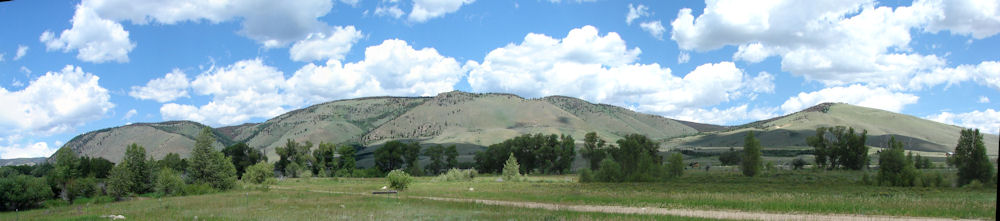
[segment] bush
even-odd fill
[[[724,165],[739,165],[742,161],[742,154],[740,151],[736,151],[732,149],[730,149],[730,151],[725,152],[721,154],[720,153],[719,159],[723,166]]]
[[[879,185],[890,186],[913,186],[918,176],[917,171],[912,162],[911,162],[905,158],[903,152],[904,152],[902,142],[898,141],[894,137],[890,137],[889,144],[889,148],[883,151],[879,155],[879,162],[878,181]]]
[[[183,186],[183,195],[200,195],[204,194],[213,193],[218,191],[208,184],[204,183],[200,183],[202,184],[187,184]]]
[[[584,168],[580,170],[579,178],[578,181],[582,183],[594,182],[594,176],[592,171],[588,168]]]
[[[53,197],[53,193],[51,188],[43,178],[37,178],[26,175],[11,175],[13,176],[0,177],[0,210],[20,210],[33,208],[38,206],[40,202]]]
[[[391,188],[401,191],[406,189],[413,180],[411,176],[405,172],[397,169],[397,170],[390,171],[386,177],[388,181]]]
[[[242,178],[243,181],[252,184],[262,184],[266,182],[270,179],[274,178],[273,170],[274,170],[273,164],[271,164],[265,161],[261,161],[247,168],[243,177]]]
[[[595,175],[595,180],[599,182],[620,182],[624,180],[620,179],[623,177],[621,166],[611,158],[606,158],[600,162],[600,168]]]
[[[172,169],[168,168],[163,168],[157,175],[155,185],[155,192],[161,195],[165,196],[178,195],[182,192],[182,188],[184,183],[181,177],[177,172]]]
[[[73,199],[87,197],[95,196],[97,192],[96,186],[97,182],[96,178],[91,177],[89,178],[84,178],[76,179],[71,182],[67,184],[67,195],[72,203]]]
[[[478,171],[474,169],[460,169],[452,168],[446,172],[432,179],[432,181],[437,182],[465,181],[473,181],[474,177],[478,175]]]
[[[978,129],[967,129],[961,131],[960,137],[957,145],[955,149],[954,161],[958,169],[958,185],[964,185],[974,181],[979,181],[980,185],[984,183],[989,184],[992,180],[994,167],[987,157],[985,146],[983,142],[983,138]]]
[[[798,158],[794,160],[793,159],[792,164],[793,168],[796,170],[802,169],[807,163],[804,159],[800,158]]]

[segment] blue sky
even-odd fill
[[[1000,102],[1000,38],[1000,3],[993,1],[871,1],[867,0],[793,1],[636,1],[538,0],[516,1],[435,0],[330,0],[274,1],[250,0],[161,2],[141,0],[26,1],[0,2],[0,103],[8,107],[0,111],[0,158],[47,156],[71,138],[87,131],[139,122],[191,120],[214,126],[259,122],[288,111],[326,101],[367,96],[429,96],[452,90],[511,93],[530,98],[565,95],[678,119],[725,125],[734,125],[786,114],[823,102],[843,102],[912,115],[959,126],[980,128],[996,134],[1000,127],[1000,117],[995,102]]]

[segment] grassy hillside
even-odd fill
[[[245,124],[240,126],[224,128],[234,141],[245,142],[252,147],[263,149],[270,159],[275,162],[278,158],[274,149],[284,145],[290,139],[299,142],[310,141],[317,145],[321,142],[340,143],[360,143],[362,135],[422,103],[429,98],[376,97],[370,98],[343,100],[319,104],[286,113],[259,124]]]
[[[875,109],[839,103],[825,103],[799,112],[776,118],[756,122],[736,127],[730,130],[702,134],[671,140],[670,145],[676,147],[713,147],[742,146],[743,138],[747,132],[754,131],[764,146],[775,147],[806,147],[805,138],[815,134],[815,129],[819,127],[845,126],[868,131],[867,145],[875,147],[883,147],[891,135],[905,142],[906,149],[930,152],[948,152],[953,150],[957,143],[961,128],[956,126],[944,124],[912,116]],[[988,155],[997,156],[998,140],[997,135],[989,134],[984,134],[984,141],[987,146]]]
[[[581,141],[586,132],[596,131],[607,140],[615,140],[626,134],[635,133],[644,134],[654,139],[663,139],[693,134],[698,130],[667,118],[634,112],[620,107],[593,104],[579,99],[564,97],[548,97],[540,99],[525,99],[515,95],[505,94],[476,94],[460,92],[450,92],[441,94],[367,133],[361,140],[366,144],[375,144],[396,139],[413,139],[428,143],[459,143],[479,145],[490,145],[523,134],[533,133],[558,134],[569,134]]]
[[[116,163],[122,159],[127,146],[133,143],[139,144],[145,148],[148,156],[159,159],[170,153],[177,153],[186,158],[193,148],[197,136],[206,125],[189,121],[170,121],[158,123],[140,123],[105,129],[89,132],[78,136],[70,140],[61,148],[68,148],[84,156],[101,157]],[[213,146],[220,151],[224,145],[232,144],[232,141],[222,134],[216,132],[217,141]]]

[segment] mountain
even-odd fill
[[[598,132],[602,139],[612,142],[627,134],[638,133],[663,142],[665,148],[732,147],[741,146],[745,132],[754,131],[767,148],[805,148],[805,137],[813,135],[816,128],[822,126],[849,126],[859,130],[868,130],[870,146],[883,146],[890,135],[907,142],[907,149],[935,152],[951,152],[957,141],[960,127],[935,122],[911,116],[845,104],[826,103],[784,116],[731,127],[675,120],[655,115],[639,113],[620,107],[603,104],[596,104],[575,98],[561,96],[527,99],[515,95],[493,93],[479,94],[454,91],[431,97],[372,97],[332,101],[292,111],[262,122],[223,127],[212,129],[219,141],[214,145],[218,149],[237,142],[244,142],[265,152],[272,162],[278,159],[275,148],[283,146],[288,139],[300,142],[349,144],[364,148],[359,150],[359,165],[366,165],[373,150],[388,140],[412,140],[427,144],[459,145],[462,161],[472,160],[471,155],[484,147],[523,134],[536,133],[572,135],[580,143],[587,132]],[[87,156],[103,157],[116,162],[120,160],[127,145],[134,142],[144,146],[151,157],[161,158],[168,153],[179,153],[186,157],[193,147],[194,139],[205,125],[188,121],[171,121],[159,123],[142,123],[104,129],[79,135],[62,146]],[[985,134],[986,142],[991,155],[996,155],[997,135]]]
[[[157,123],[139,123],[93,131],[75,137],[61,147],[68,148],[83,156],[101,157],[116,163],[121,160],[128,145],[135,143],[144,147],[148,156],[160,159],[169,153],[177,153],[186,158],[193,148],[197,136],[206,126],[197,122],[185,121],[169,121]],[[235,143],[217,130],[213,130],[217,140],[214,145],[215,149],[220,150],[226,145]]]
[[[0,159],[0,166],[9,166],[30,165],[34,165],[39,164],[45,162],[47,158],[45,157],[39,157],[35,158],[24,158],[4,159]]]
[[[941,123],[912,116],[882,110],[839,103],[823,103],[792,114],[733,127],[718,131],[706,133],[675,139],[668,142],[668,146],[684,148],[689,147],[735,147],[742,146],[744,135],[752,130],[765,147],[779,148],[792,147],[807,147],[805,141],[806,137],[815,135],[815,129],[819,127],[845,126],[852,127],[859,132],[864,129],[868,131],[867,145],[875,147],[884,147],[890,137],[895,136],[897,140],[903,141],[907,149],[928,152],[952,152],[957,144],[961,127]],[[989,155],[997,156],[998,142],[998,135],[982,132],[987,149]]]

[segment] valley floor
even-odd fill
[[[99,219],[103,215],[123,215],[130,219],[165,219],[270,220],[502,220],[534,220],[565,219],[576,220],[631,219],[779,219],[840,220],[848,219],[937,218],[996,219],[996,189],[992,187],[970,189],[946,187],[940,188],[913,188],[879,187],[858,184],[861,172],[841,171],[785,171],[748,179],[728,171],[689,171],[681,179],[658,183],[577,183],[574,176],[531,176],[527,182],[496,182],[497,177],[479,177],[469,182],[432,182],[430,178],[420,178],[408,189],[397,195],[370,195],[386,185],[384,179],[342,178],[307,178],[282,180],[268,192],[248,189],[196,196],[137,199],[123,202],[91,205],[76,205],[19,212],[0,213],[0,220],[71,219]]]

